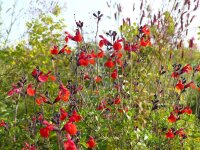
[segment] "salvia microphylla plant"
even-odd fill
[[[83,32],[84,27],[81,21],[76,22],[77,28],[73,34],[65,31],[64,45],[58,44],[52,46],[47,57],[50,58],[51,66],[44,71],[42,70],[42,66],[37,66],[27,75],[23,75],[19,81],[13,84],[9,91],[7,92],[7,96],[15,102],[14,122],[3,120],[0,121],[0,127],[5,129],[6,135],[13,141],[14,145],[18,142],[18,132],[19,118],[18,109],[24,109],[25,114],[23,128],[29,138],[25,139],[20,149],[26,150],[47,149],[63,149],[68,150],[89,149],[182,149],[190,144],[190,135],[191,119],[194,115],[194,111],[187,100],[188,93],[196,93],[200,92],[200,85],[196,81],[200,71],[200,65],[174,63],[172,48],[177,47],[178,38],[175,38],[175,30],[177,26],[169,12],[159,12],[158,16],[155,15],[151,23],[142,25],[142,21],[145,16],[145,10],[143,10],[141,20],[139,25],[131,25],[130,19],[126,19],[120,27],[120,33],[110,30],[104,35],[98,35],[98,27],[103,15],[100,11],[93,14],[97,21],[97,31],[95,37],[95,43],[85,43]],[[78,45],[74,48],[67,46],[69,41]],[[189,9],[191,1],[185,1],[183,5]],[[174,10],[178,9],[179,2],[175,1]],[[194,11],[197,9],[199,1],[194,1],[195,5]],[[180,28],[183,28],[183,18],[181,22]],[[166,50],[170,44],[171,50]],[[143,0],[140,9],[143,9]],[[166,41],[167,48],[163,47]],[[179,42],[178,49],[182,48]],[[182,17],[186,13],[180,13]],[[190,41],[190,47],[192,47],[192,41]],[[66,72],[66,68],[71,71]]]

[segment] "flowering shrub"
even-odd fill
[[[154,17],[154,24],[137,25],[135,24],[131,25],[130,20],[125,20],[120,28],[120,33],[111,30],[104,35],[99,35],[99,41],[91,44],[84,41],[83,31],[84,27],[82,21],[76,22],[77,28],[74,33],[64,32],[62,41],[55,40],[57,44],[52,45],[42,54],[46,54],[41,58],[46,59],[45,63],[39,62],[29,70],[23,74],[19,80],[12,80],[12,84],[9,85],[4,92],[5,102],[10,101],[11,106],[7,106],[0,119],[1,148],[6,147],[26,150],[47,149],[63,149],[67,150],[88,149],[174,149],[193,148],[200,147],[199,142],[200,133],[199,122],[199,104],[198,100],[200,91],[199,78],[200,64],[194,60],[189,60],[186,56],[178,57],[184,53],[177,51],[166,50],[169,43],[169,38],[174,35],[175,27],[172,16],[167,12],[163,12],[163,16],[166,24],[160,27],[158,23]],[[166,42],[166,48],[159,40],[158,31],[166,28],[166,35],[163,35],[163,42]],[[94,16],[97,20],[97,27],[103,16],[99,10]],[[71,48],[68,42],[72,42],[77,45]],[[196,101],[194,101],[192,95],[196,95]],[[158,19],[162,20],[160,13]],[[10,146],[6,146],[9,142]]]

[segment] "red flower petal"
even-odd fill
[[[34,96],[36,92],[32,87],[32,84],[29,84],[26,91],[28,92],[26,93],[30,96]]]
[[[91,135],[89,139],[87,142],[87,147],[90,148],[94,148],[96,145],[96,143],[93,137]]]
[[[174,136],[174,134],[171,129],[166,133],[166,138],[173,138]]]
[[[69,122],[65,124],[64,128],[66,131],[67,132],[71,135],[75,135],[77,133],[77,129],[75,125],[73,123]]]
[[[48,138],[50,134],[50,130],[46,127],[42,128],[40,130],[40,135],[45,138]]]
[[[115,66],[114,61],[113,63],[111,59],[109,59],[104,65],[105,67],[112,68]]]
[[[176,117],[172,112],[168,118],[168,121],[172,123],[176,122],[177,118]]]
[[[68,115],[68,113],[62,108],[60,108],[60,119],[61,121],[65,120]]]

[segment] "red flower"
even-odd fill
[[[59,86],[60,90],[57,97],[54,101],[54,103],[55,103],[61,100],[65,101],[69,101],[68,100],[70,96],[70,91],[62,84],[60,84],[60,88]]]
[[[116,65],[114,63],[111,59],[107,59],[109,60],[104,64],[105,67],[112,68]]]
[[[93,65],[95,64],[95,59],[89,59],[89,63]]]
[[[88,66],[89,62],[89,61],[85,53],[86,52],[81,52],[79,56],[79,58],[78,62],[80,66]]]
[[[52,75],[50,75],[49,78],[51,81],[56,81],[56,77]]]
[[[185,85],[184,87],[185,89],[191,87],[192,89],[196,89],[196,87],[193,81],[191,81],[191,82]]]
[[[150,41],[150,39],[146,39],[146,40],[142,37],[140,41],[140,46],[146,47],[147,46],[151,46],[152,45]]]
[[[6,125],[5,121],[1,120],[0,123],[0,127],[5,127]]]
[[[143,25],[142,32],[146,35],[150,35],[150,31],[148,27],[145,25],[144,27]]]
[[[173,72],[172,75],[173,78],[178,78],[179,77],[179,73],[177,72]]]
[[[84,58],[86,59],[79,59],[79,65],[82,66],[88,66],[89,62],[88,59]]]
[[[62,53],[71,54],[71,51],[67,46],[66,44],[59,52],[59,54],[64,54]]]
[[[66,131],[67,132],[71,135],[75,135],[77,133],[77,129],[75,125],[71,122],[69,122],[65,124],[64,127],[64,128]]]
[[[48,73],[43,75],[43,72],[40,73],[38,77],[38,81],[43,82],[47,82],[48,81],[48,77],[51,72],[50,70]]]
[[[68,113],[62,108],[60,108],[60,119],[61,121],[65,120],[68,115]]]
[[[39,98],[36,98],[36,104],[40,106],[43,102],[43,100],[40,96]]]
[[[89,139],[87,142],[87,147],[90,148],[94,148],[96,145],[96,143],[93,137],[91,135]]]
[[[188,64],[181,69],[181,73],[179,74],[186,73],[190,73],[192,70],[192,68],[190,64]]]
[[[103,50],[100,49],[100,51],[97,55],[98,58],[103,58],[105,54],[104,54]]]
[[[114,101],[115,104],[120,104],[121,101],[119,97],[117,97]]]
[[[118,73],[117,74],[117,69],[116,69],[111,73],[111,77],[114,79],[117,79]]]
[[[102,81],[102,78],[100,76],[96,76],[94,79],[96,83],[98,83]]]
[[[67,34],[65,38],[65,41],[68,42],[68,38],[74,41],[78,42],[82,42],[83,38],[79,30],[77,28],[76,33],[76,34],[77,35],[73,36],[67,32],[64,32]]]
[[[37,78],[40,72],[38,68],[34,68],[34,70],[32,72],[32,76],[35,78]]]
[[[69,139],[66,141],[64,141],[64,149],[67,150],[77,150],[76,146],[73,140],[71,140],[70,136],[66,137]]]
[[[42,128],[40,130],[40,135],[45,138],[48,138],[50,134],[50,130],[46,127]]]
[[[118,51],[122,49],[122,46],[120,42],[124,41],[121,39],[119,40],[117,40],[113,45],[113,49],[116,51]]]
[[[181,112],[181,113],[185,113],[189,115],[192,114],[192,109],[188,106],[186,106]]]
[[[166,138],[174,138],[174,134],[170,128],[169,130],[166,134]]]
[[[175,88],[181,91],[183,90],[185,86],[184,87],[184,83],[183,85],[181,80],[179,80],[175,87],[177,87]]]
[[[76,34],[73,39],[73,40],[77,42],[82,42],[83,38],[79,30],[77,28],[76,33]]]
[[[126,43],[124,47],[124,50],[127,51],[131,52],[132,51],[136,52],[139,48],[138,44],[137,43],[133,45],[129,44],[131,43]]]
[[[35,96],[36,91],[32,88],[32,84],[29,84],[26,91],[29,96]]]
[[[81,121],[82,117],[78,114],[77,113],[76,111],[73,111],[73,113],[69,120],[71,122],[77,122]]]
[[[168,121],[172,123],[176,122],[177,118],[176,117],[172,112],[168,118]]]
[[[99,46],[101,49],[104,45],[108,45],[110,42],[101,35],[98,36],[103,40],[100,40],[99,45]]]
[[[11,96],[16,93],[20,93],[22,89],[21,87],[19,88],[15,85],[13,83],[12,87],[14,87],[9,91],[8,91],[7,95],[10,96]]]
[[[55,46],[51,49],[50,48],[50,53],[53,55],[57,55],[59,52],[58,48],[59,47]]]

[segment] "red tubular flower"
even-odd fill
[[[84,67],[88,66],[89,62],[87,59],[79,59],[79,61],[78,61],[80,66],[84,66]]]
[[[145,40],[143,37],[142,37],[140,41],[140,46],[146,47],[147,46],[151,46],[152,45],[150,41],[150,39]]]
[[[20,93],[22,89],[23,88],[17,88],[17,86],[13,84],[12,86],[13,88],[9,91],[7,93],[8,96],[11,96],[16,93]]]
[[[172,123],[176,122],[177,118],[176,117],[172,112],[168,118],[168,121]]]
[[[80,122],[82,118],[79,114],[78,115],[76,111],[73,111],[73,113],[69,120],[71,122]]]
[[[172,75],[173,78],[178,78],[179,77],[179,73],[177,72],[173,72]]]
[[[1,120],[0,123],[0,127],[5,127],[6,125],[5,121]]]
[[[81,58],[83,59],[79,59],[79,65],[82,66],[88,66],[89,62],[88,59],[84,58],[85,59]]]
[[[82,42],[83,38],[79,30],[77,28],[76,33],[76,34],[77,35],[73,36],[67,32],[64,32],[67,34],[65,38],[65,40],[67,43],[69,38],[70,39],[77,42]]]
[[[76,34],[73,38],[74,41],[78,42],[82,42],[83,38],[79,30],[77,28],[76,33]]]
[[[181,113],[185,113],[189,115],[192,114],[192,109],[188,106],[186,106],[181,112]]]
[[[117,74],[117,69],[116,69],[111,73],[111,77],[114,79],[117,79],[118,73]]]
[[[191,87],[192,89],[196,89],[196,87],[193,81],[191,81],[191,82],[185,85],[184,87],[185,89]]]
[[[65,124],[64,127],[64,128],[66,131],[67,132],[71,135],[76,135],[77,131],[77,129],[75,125],[71,122],[69,122]]]
[[[113,68],[115,66],[114,62],[110,59],[108,59],[108,61],[103,65],[108,68]]]
[[[40,130],[40,135],[45,138],[48,138],[50,134],[50,130],[46,127],[42,128]]]
[[[96,83],[98,83],[102,81],[102,78],[100,76],[96,76],[94,79]]]
[[[169,130],[166,134],[166,138],[174,138],[174,134],[172,130],[170,128]]]
[[[133,45],[129,44],[131,43],[126,43],[124,47],[124,50],[127,51],[132,52],[132,51],[136,52],[139,48],[138,44],[137,43]]]
[[[49,73],[43,74],[43,72],[40,72],[39,76],[38,77],[38,81],[43,82],[47,82],[48,80],[49,74],[50,76],[51,71],[47,72]]]
[[[65,120],[68,115],[68,113],[62,108],[60,108],[60,119],[61,121]]]
[[[103,58],[105,55],[103,51],[103,50],[100,49],[100,51],[97,55],[98,58]]]
[[[88,58],[85,53],[86,52],[81,52],[79,56],[79,58],[78,62],[80,66],[88,66],[89,62]]]
[[[66,44],[59,52],[59,54],[64,54],[62,53],[71,54],[71,51],[67,46]]]
[[[76,146],[73,140],[71,140],[70,136],[68,136],[66,141],[64,141],[64,149],[67,150],[77,150]]]
[[[50,53],[53,55],[57,55],[59,52],[58,47],[55,45],[51,50],[50,48]]]
[[[182,91],[184,88],[185,87],[181,80],[179,80],[175,87],[176,89]]]
[[[118,96],[114,101],[115,104],[120,104],[121,100]]]
[[[54,129],[54,125],[49,123],[47,120],[43,120],[42,124],[46,126],[46,127],[49,131],[53,131]]]
[[[56,81],[56,77],[52,75],[50,75],[49,78],[51,81]]]
[[[190,73],[192,70],[192,68],[190,64],[188,64],[181,69],[181,73],[180,74],[186,73]]]
[[[40,106],[43,102],[43,100],[40,96],[39,98],[36,98],[36,104]]]
[[[90,59],[88,60],[90,64],[94,65],[95,63],[95,59]]]
[[[88,141],[87,142],[87,147],[90,148],[94,148],[96,145],[96,143],[93,137],[91,136],[90,136]]]
[[[29,84],[26,91],[29,96],[35,96],[36,91],[32,88],[32,84]]]
[[[122,49],[122,44],[120,42],[124,41],[121,39],[119,40],[117,40],[113,45],[113,49],[116,51],[118,51]]]
[[[34,69],[32,72],[32,76],[35,78],[37,78],[40,72],[39,69],[35,68]]]
[[[58,96],[57,97],[54,101],[53,103],[55,103],[61,100],[65,101],[65,102],[69,100],[70,95],[70,91],[62,84],[61,83],[59,89],[60,87],[60,91],[58,92]]]
[[[99,46],[101,49],[104,45],[108,45],[110,42],[101,35],[98,36],[103,40],[100,40],[99,45]]]
[[[146,35],[150,35],[150,31],[148,27],[145,25],[144,27],[143,25],[142,32]]]

